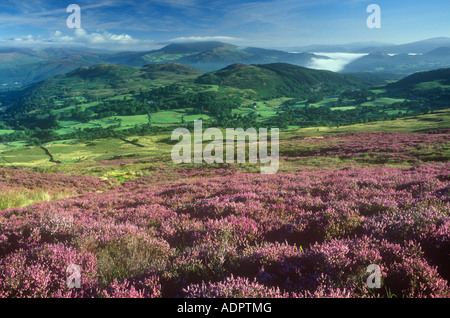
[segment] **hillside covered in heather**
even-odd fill
[[[97,161],[94,165],[82,162],[48,167],[45,174],[34,172],[42,169],[22,164],[21,170],[2,169],[0,186],[4,192],[22,188],[40,188],[54,194],[65,189],[73,191],[64,198],[20,207],[11,207],[0,211],[0,297],[254,297],[281,298],[326,297],[449,297],[449,198],[448,129],[435,129],[424,132],[357,132],[281,139],[281,169],[276,175],[262,175],[251,165],[173,165],[162,155],[150,158]],[[79,264],[82,269],[81,289],[68,289],[66,283],[67,264]],[[376,263],[381,269],[383,288],[368,289],[366,267]]]

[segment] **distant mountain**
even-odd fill
[[[232,49],[238,46],[217,41],[205,41],[203,42],[199,42],[177,43],[173,43],[166,46],[158,50],[167,54],[184,54],[195,53],[213,50],[219,48],[227,48]]]
[[[0,69],[7,69],[15,66],[19,66],[24,64],[28,64],[40,62],[45,60],[44,56],[40,56],[37,52],[30,49],[22,49],[6,48],[2,48],[0,51]]]
[[[424,54],[414,55],[403,53],[394,55],[381,52],[374,52],[360,58],[346,65],[343,71],[347,73],[359,72],[392,73],[408,75],[417,72],[426,71],[436,69],[450,67],[450,48],[446,47],[440,47]]]
[[[172,43],[160,49],[146,52],[98,52],[91,50],[50,48],[37,50],[21,48],[6,48],[0,49],[0,87],[7,88],[26,85],[69,72],[85,66],[92,66],[98,64],[111,64],[138,67],[155,63],[174,63],[183,64],[205,72],[215,71],[236,63],[255,64],[288,63],[299,66],[306,66],[314,64],[319,59],[334,61],[328,57],[306,52],[316,51],[329,52],[365,52],[370,54],[347,64],[342,72],[351,73],[371,72],[376,73],[394,73],[408,75],[415,72],[450,67],[450,38],[437,38],[401,45],[394,45],[379,43],[357,43],[333,46],[333,45],[301,47],[299,53],[291,53],[281,50],[268,49],[252,47],[240,47],[226,43],[214,41],[187,43]],[[420,53],[413,56],[407,53]],[[362,45],[373,45],[364,47]]]
[[[417,53],[422,54],[433,50],[442,47],[450,47],[450,38],[446,37],[439,37],[410,43],[398,45],[371,46],[359,49],[354,51],[356,53],[365,53],[382,52],[390,54],[400,54]]]
[[[213,48],[190,55],[184,56],[178,60],[181,64],[189,65],[198,69],[206,71],[216,70],[224,67],[234,63],[240,62],[244,63],[252,59],[258,58],[252,54],[239,49],[236,46],[224,45],[217,47]]]
[[[0,49],[0,84],[4,87],[12,87],[16,82],[21,85],[25,85],[58,75],[63,74],[84,66],[97,64],[105,62],[100,55],[90,51],[70,50],[66,49],[50,48],[39,50],[9,48]]]
[[[142,66],[151,63],[156,63],[179,62],[180,58],[201,53],[219,48],[227,48],[231,49],[235,47],[234,45],[224,43],[215,41],[208,41],[206,42],[182,43],[176,43],[170,44],[160,49],[146,52],[131,52],[126,54],[122,53],[105,57],[107,60],[112,62],[117,60],[117,56],[121,58],[121,64],[124,64],[132,66]]]
[[[49,61],[42,61],[30,64],[25,64],[3,69],[0,70],[0,84],[6,88],[18,85],[25,85],[36,82],[62,74],[66,73],[91,63],[74,60],[51,60]]]
[[[361,42],[341,44],[327,44],[325,45],[317,44],[305,46],[280,47],[279,50],[290,52],[310,52],[314,53],[318,52],[329,53],[353,53],[368,54],[378,52],[389,54],[406,54],[411,53],[424,54],[440,47],[450,47],[450,37],[439,37],[403,44],[397,44],[378,42]]]
[[[12,86],[17,82],[21,85],[25,85],[66,73],[84,66],[91,66],[97,64],[112,64],[139,67],[153,63],[180,63],[204,71],[214,71],[235,63],[245,63],[249,64],[281,62],[304,66],[308,64],[312,58],[328,59],[327,57],[306,53],[291,53],[275,50],[269,50],[258,48],[242,48],[231,44],[214,41],[206,42],[184,43],[172,43],[158,50],[143,52],[121,52],[117,53],[105,52],[98,53],[91,51],[83,51],[70,49],[46,49],[42,50],[20,49],[6,49],[0,50],[0,85],[5,84],[4,88]]]
[[[354,53],[360,51],[358,50],[363,50],[368,47],[376,48],[394,45],[390,43],[372,42],[357,42],[355,43],[340,44],[330,45],[313,45],[292,47],[280,48],[281,50],[293,52],[322,52],[333,53],[337,52],[348,53]],[[362,53],[371,53],[369,52],[359,52]]]
[[[340,74],[328,71],[313,70],[303,67],[282,63],[271,63],[273,64],[254,65],[234,64],[218,71],[208,73],[197,78],[196,83],[203,84],[217,85],[249,90],[261,97],[275,97],[279,96],[302,97],[306,98],[314,93],[328,94],[332,94],[346,89],[358,87],[360,81],[353,76]]]
[[[141,66],[150,63],[160,63],[175,62],[187,65],[203,71],[212,71],[220,69],[232,64],[241,63],[251,64],[262,63],[273,63],[277,62],[290,63],[297,65],[305,66],[314,58],[328,59],[327,57],[306,53],[290,53],[277,50],[270,50],[251,47],[243,48],[233,45],[217,41],[215,42],[203,42],[170,44],[158,50],[140,53],[129,53],[126,60],[127,55],[121,53],[115,56],[106,57],[107,61],[114,62],[120,61],[123,64],[134,66]]]
[[[424,56],[434,58],[445,58],[450,60],[450,47],[439,47],[425,54],[424,55]]]
[[[0,48],[0,69],[8,69],[14,66],[32,65],[36,63],[55,60],[67,60],[88,63],[98,63],[103,60],[99,54],[89,50],[62,49],[60,48],[49,48],[36,50],[32,49],[16,48]]]

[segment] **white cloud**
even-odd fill
[[[84,29],[80,28],[81,29],[75,29],[75,33],[74,31],[76,37],[82,37],[87,35],[87,33]]]
[[[105,31],[99,31],[90,33],[83,29],[76,29],[70,33],[72,34],[65,34],[58,30],[52,33],[49,37],[35,36],[31,35],[16,37],[8,39],[0,39],[0,44],[15,46],[27,46],[40,47],[65,45],[76,46],[83,46],[91,48],[121,50],[146,50],[151,49],[153,41],[149,40],[140,40],[134,38],[128,34],[116,34]]]
[[[212,41],[231,42],[240,42],[245,40],[239,38],[226,36],[212,36],[196,37],[192,36],[190,37],[180,37],[169,40],[168,42],[177,43],[195,42],[208,41]]]
[[[68,39],[75,43],[84,44],[104,44],[127,45],[133,45],[140,44],[142,41],[135,39],[131,36],[127,34],[115,34],[105,31],[101,33],[99,32],[89,33],[85,30],[80,28],[81,29],[75,29],[73,37],[63,36],[61,32],[55,34],[55,40],[64,39],[65,42]]]
[[[32,35],[26,35],[28,36],[21,37],[17,37],[13,38],[13,41],[20,42],[32,42],[36,40]]]

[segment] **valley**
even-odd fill
[[[86,67],[33,84],[17,90],[0,93],[1,105],[9,105],[0,115],[0,140],[11,145],[35,145],[47,142],[60,141],[76,142],[108,137],[126,137],[132,135],[156,134],[179,127],[188,127],[197,119],[202,119],[207,127],[275,127],[283,129],[322,126],[339,126],[383,120],[389,120],[416,113],[432,112],[447,107],[449,99],[448,84],[440,79],[448,78],[445,68],[440,73],[431,71],[411,76],[397,82],[379,75],[345,74],[310,69],[285,63],[263,64],[233,64],[217,71],[206,73],[178,63],[157,63],[139,67],[102,64]],[[396,88],[401,83],[406,83],[419,77],[416,89]]]

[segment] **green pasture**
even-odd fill
[[[10,134],[14,132],[14,130],[10,130],[0,129],[0,135],[6,134]]]
[[[450,89],[450,85],[446,85],[444,84],[440,81],[431,81],[429,82],[422,82],[414,86],[415,90],[419,91],[419,92],[423,91],[427,91],[438,88],[446,89]]]
[[[382,97],[384,98],[379,98],[374,101],[369,101],[361,104],[361,106],[369,106],[367,107],[376,106],[380,106],[391,105],[391,104],[399,102],[400,103],[405,101],[405,99],[390,98]]]

